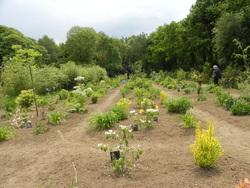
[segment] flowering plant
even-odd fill
[[[153,126],[154,118],[155,117],[159,116],[158,106],[155,106],[156,109],[151,108],[149,109],[143,110],[142,108],[137,114],[135,110],[130,111],[130,115],[135,118],[134,121],[134,123],[140,125],[140,126],[144,126],[148,128],[149,128]]]
[[[141,155],[143,152],[143,150],[129,145],[129,140],[134,138],[134,135],[129,127],[121,125],[120,124],[119,129],[120,134],[116,133],[116,131],[110,130],[107,132],[105,132],[105,138],[108,139],[112,139],[118,142],[118,146],[111,146],[103,144],[98,144],[98,148],[106,152],[109,151],[111,152],[114,151],[114,148],[119,151],[120,151],[120,155],[118,159],[112,161],[113,171],[116,172],[126,172],[130,173],[131,172],[133,167],[136,167],[135,161],[139,160]]]
[[[19,128],[23,128],[28,121],[28,119],[32,117],[30,114],[30,113],[23,111],[23,112],[19,109],[17,109],[15,115],[14,113],[13,118],[10,122],[12,126]]]

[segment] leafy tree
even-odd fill
[[[103,33],[99,33],[98,35],[97,46],[96,64],[106,69],[110,76],[113,76],[122,69],[122,63],[120,54],[119,49],[116,43],[116,40],[112,38],[109,37]]]
[[[39,45],[44,47],[47,50],[49,58],[48,64],[50,64],[54,62],[54,63],[58,61],[58,52],[59,48],[52,38],[50,38],[46,35],[45,34],[42,38],[38,39],[38,43]]]
[[[92,28],[75,26],[71,28],[67,34],[67,40],[65,44],[66,55],[67,53],[68,55],[68,59],[75,62],[85,64],[91,64],[93,61],[95,55],[97,35],[95,30]]]

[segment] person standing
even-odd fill
[[[221,72],[217,65],[214,65],[213,68],[214,69],[213,73],[214,75],[213,76],[213,80],[215,85],[218,85],[218,82],[220,78],[221,80],[222,76]]]

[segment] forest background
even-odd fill
[[[223,72],[223,78],[220,83],[223,86],[237,88],[239,83],[249,80],[250,31],[250,0],[197,0],[195,4],[191,7],[190,12],[187,17],[179,22],[173,22],[158,27],[155,32],[148,34],[143,33],[129,37],[119,39],[110,37],[103,32],[96,32],[94,28],[78,26],[74,26],[67,32],[65,43],[56,44],[53,39],[45,35],[41,38],[37,40],[25,36],[19,31],[15,29],[0,25],[0,92],[2,96],[6,95],[15,97],[23,90],[32,88],[29,74],[32,70],[38,94],[44,94],[48,88],[72,89],[75,84],[74,78],[80,76],[84,76],[84,82],[93,82],[101,80],[108,76],[112,77],[117,75],[126,73],[128,74],[143,73],[148,77],[153,71],[157,72],[162,71],[166,73],[171,73],[174,77],[180,71],[190,72],[195,70],[204,74],[208,82],[212,72],[212,66],[216,63]]]

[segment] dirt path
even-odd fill
[[[76,119],[74,119],[76,115],[67,120],[67,125],[53,127],[48,133],[36,136],[32,134],[32,129],[23,129],[19,131],[19,135],[14,139],[0,144],[0,164],[1,168],[0,175],[0,188],[12,188],[23,187],[27,188],[32,187],[43,187],[43,181],[49,177],[55,168],[59,171],[66,163],[68,166],[69,172],[64,172],[70,174],[68,181],[68,185],[74,179],[75,175],[74,167],[73,167],[75,155],[79,155],[85,150],[89,150],[89,148],[93,147],[92,143],[88,144],[88,139],[91,139],[86,133],[88,130],[88,117],[91,112],[103,112],[114,105],[121,98],[119,89],[121,88],[119,87],[110,91],[96,104],[87,104],[85,107],[89,110],[89,114],[80,115],[83,117]],[[50,184],[49,178],[47,182],[47,187],[51,187],[54,182]],[[61,187],[60,184],[56,187]],[[45,179],[41,179],[42,176]]]
[[[250,133],[250,116],[241,117],[233,116],[226,112],[220,111],[222,110],[226,111],[220,107],[213,106],[209,106],[208,105],[206,109],[206,103],[202,102],[197,102],[197,94],[193,94],[189,96],[196,104],[190,111],[202,121],[204,122],[209,121],[214,121],[215,131],[215,135],[222,138],[221,142],[224,149],[232,158],[244,160],[246,164],[250,164],[250,141],[249,137]],[[167,89],[155,84],[154,86],[166,92],[169,97],[177,97],[176,91]],[[241,127],[235,126],[235,122],[240,121],[246,129],[242,129]],[[233,93],[233,97],[239,97],[239,94]],[[238,155],[244,151],[245,155]],[[230,92],[230,89],[227,89],[226,92]],[[211,103],[214,101],[208,101]]]

